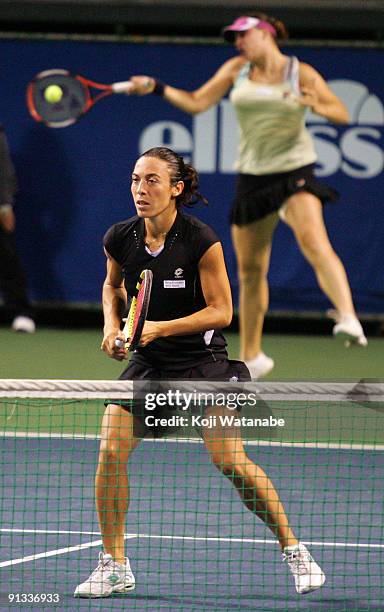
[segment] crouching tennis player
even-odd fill
[[[232,317],[232,300],[221,244],[212,229],[194,217],[182,213],[182,207],[204,199],[198,192],[198,178],[195,169],[174,152],[166,148],[153,148],[141,155],[137,161],[132,176],[132,194],[137,213],[134,217],[115,225],[108,230],[104,242],[107,259],[107,274],[103,289],[103,306],[105,321],[102,349],[111,357],[120,360],[127,358],[126,349],[116,347],[115,340],[120,337],[121,306],[133,294],[141,271],[146,268],[153,270],[153,285],[150,305],[140,344],[120,378],[126,380],[175,380],[250,381],[249,371],[243,362],[228,360],[225,339],[219,330],[229,325]],[[128,405],[107,404],[102,423],[102,435],[96,481],[96,503],[104,550],[100,552],[98,565],[87,580],[78,586],[74,593],[76,597],[98,598],[128,592],[135,588],[135,580],[124,547],[125,518],[128,508],[129,492],[126,466],[131,453],[151,429],[145,422],[145,416],[135,409],[135,403]],[[262,519],[279,541],[285,561],[294,576],[297,593],[305,594],[320,587],[326,582],[324,573],[292,531],[277,492],[262,468],[252,462],[245,452],[240,433],[219,432],[218,427],[202,428],[201,435],[212,462],[234,485],[246,507]],[[205,410],[209,416],[229,413],[227,408],[212,406]],[[154,436],[162,434],[156,427],[151,430]]]

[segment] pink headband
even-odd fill
[[[276,36],[276,30],[271,24],[267,22],[254,17],[244,16],[238,18],[230,25],[221,30],[225,40],[229,42],[233,42],[235,38],[235,34],[238,32],[243,32],[253,28],[261,29],[269,32],[272,36]]]

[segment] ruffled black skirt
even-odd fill
[[[339,197],[338,192],[329,186],[317,180],[314,174],[314,163],[288,172],[262,175],[239,174],[237,178],[235,198],[230,215],[230,223],[236,225],[246,225],[279,210],[287,198],[296,193],[302,191],[311,193],[319,198],[323,204],[328,201],[333,202],[337,201]]]

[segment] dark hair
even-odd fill
[[[284,23],[280,20],[261,12],[252,12],[247,14],[247,16],[254,17],[266,22],[273,26],[276,32],[276,36],[275,41],[284,41],[289,38],[289,34],[287,29]]]
[[[176,197],[176,207],[184,206],[191,207],[200,200],[207,205],[208,203],[207,199],[202,195],[198,191],[199,184],[197,171],[191,164],[185,163],[183,157],[167,147],[154,147],[143,153],[140,157],[151,157],[163,160],[167,163],[170,173],[171,179],[171,183],[176,183],[179,181],[184,181],[184,188],[181,194]]]

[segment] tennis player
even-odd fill
[[[322,206],[325,202],[337,200],[338,194],[314,176],[314,166],[317,157],[312,139],[304,123],[307,108],[329,121],[341,124],[348,123],[348,111],[315,68],[281,52],[280,45],[289,35],[282,21],[261,13],[241,16],[223,30],[224,39],[234,44],[238,53],[223,64],[211,78],[194,91],[190,92],[160,82],[149,76],[132,76],[129,92],[141,95],[152,93],[162,96],[167,102],[191,114],[202,112],[214,105],[230,91],[230,100],[235,110],[240,130],[240,144],[236,166],[238,173],[235,198],[230,218],[233,243],[237,258],[240,293],[239,313],[241,349],[240,358],[244,360],[254,379],[269,374],[274,365],[273,359],[262,351],[262,332],[265,313],[268,308],[269,292],[267,279],[273,235],[280,217],[291,229],[304,256],[313,269],[320,287],[336,309],[329,312],[337,320],[333,330],[334,335],[357,345],[366,346],[367,342],[361,325],[357,318],[346,273],[343,264],[331,245],[324,222]]]
[[[220,330],[229,325],[232,317],[231,293],[220,242],[213,230],[193,216],[185,215],[181,208],[204,198],[198,193],[198,178],[195,169],[174,152],[166,148],[153,148],[138,158],[132,176],[132,193],[137,215],[111,227],[106,234],[104,242],[107,259],[107,274],[103,289],[103,306],[105,321],[102,349],[111,357],[121,361],[127,357],[125,349],[116,346],[115,339],[120,337],[121,309],[126,307],[127,295],[132,296],[141,271],[146,268],[153,270],[153,286],[147,321],[144,327],[140,346],[134,353],[120,380],[172,380],[250,381],[250,375],[245,363],[228,359],[225,339]],[[76,588],[75,597],[97,598],[130,591],[135,587],[135,579],[125,554],[124,539],[126,513],[128,509],[129,491],[126,467],[129,457],[142,438],[152,431],[154,436],[162,435],[160,428],[148,426],[145,414],[134,404],[108,404],[102,422],[102,435],[96,481],[96,502],[104,549],[99,555],[99,563],[88,579]],[[201,430],[202,438],[214,465],[233,483],[246,507],[262,519],[279,541],[285,560],[293,574],[297,592],[307,593],[323,586],[325,576],[304,545],[300,543],[291,529],[281,501],[272,483],[261,467],[254,464],[246,454],[239,431],[226,431],[218,426]],[[211,406],[206,408],[206,416],[232,413],[228,409]]]

